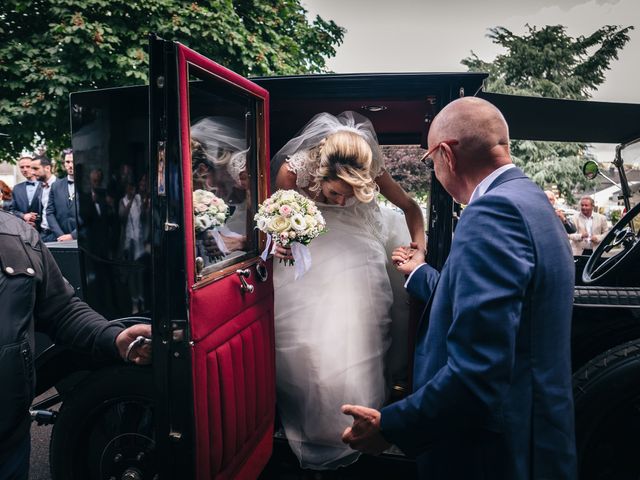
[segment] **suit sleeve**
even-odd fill
[[[9,209],[10,213],[23,221],[24,217],[25,212],[19,211],[17,205],[16,206],[15,195],[12,199]]]
[[[575,216],[570,220],[574,228],[574,232],[571,233],[567,232],[569,233],[569,237],[571,240],[578,241],[582,240],[582,232],[580,232],[578,227],[579,225],[579,221],[577,216]]]
[[[20,183],[14,189],[10,207],[9,208],[10,213],[24,221],[24,215],[26,212],[21,211],[17,203],[16,197],[20,194],[19,188],[20,190]]]
[[[592,238],[597,242],[601,242],[604,237],[605,237],[609,230],[608,225],[606,218],[607,217],[601,216],[598,217],[599,225],[599,229],[600,233],[598,234],[592,235]]]
[[[515,346],[527,287],[533,277],[534,261],[533,243],[518,209],[505,198],[488,195],[479,199],[462,214],[448,263],[449,276],[440,280],[438,288],[447,288],[451,295],[452,322],[447,335],[447,363],[426,384],[422,385],[410,396],[383,409],[381,426],[384,437],[409,454],[418,454],[441,436],[460,434],[469,428],[500,428],[500,407],[509,389],[515,356]]]
[[[55,182],[51,188],[50,197],[47,206],[46,213],[48,225],[50,230],[58,237],[64,234],[62,230],[56,217],[55,196],[57,195],[59,187],[62,183]]]
[[[411,275],[406,285],[406,288],[409,294],[415,296],[425,303],[427,303],[437,283],[440,273],[435,269],[426,263],[417,268]]]
[[[83,352],[90,353],[97,358],[120,358],[115,342],[117,335],[124,329],[123,325],[117,322],[110,322],[96,312],[74,295],[73,289],[62,275],[49,250],[40,242],[43,264],[43,280],[37,285],[34,315],[37,329],[46,331],[55,342],[66,345]]]
[[[563,225],[567,234],[573,234],[577,232],[577,230],[575,226],[570,218],[566,218],[565,223],[564,221]]]

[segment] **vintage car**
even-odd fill
[[[252,224],[257,205],[270,194],[269,158],[316,113],[355,110],[371,118],[382,145],[425,145],[430,121],[445,104],[464,95],[479,95],[496,104],[509,121],[512,139],[620,143],[616,163],[623,172],[625,144],[640,136],[640,105],[596,103],[506,96],[483,92],[483,73],[318,75],[245,79],[180,44],[150,37],[150,85],[81,92],[70,96],[70,113],[81,226],[77,249],[54,250],[85,300],[108,318],[129,322],[150,322],[153,326],[153,366],[103,365],[53,345],[37,358],[38,393],[56,386],[57,393],[33,406],[34,419],[54,423],[50,452],[53,479],[170,479],[257,478],[266,467],[263,478],[277,478],[280,469],[295,469],[279,430],[275,412],[272,260],[260,260],[265,238]],[[576,258],[579,282],[576,287],[572,346],[580,475],[584,479],[637,477],[640,422],[640,281],[636,256],[638,240],[632,220],[640,208],[635,206],[625,216],[590,259]],[[203,142],[196,127],[203,118],[219,117],[240,133],[247,163],[228,173],[233,178],[198,168]],[[459,208],[432,175],[428,209],[428,261],[438,269],[446,261]],[[234,228],[224,239],[226,248],[204,236],[194,218],[194,191],[212,185],[233,210]],[[352,478],[403,478],[412,474],[413,462],[394,450],[377,459],[366,458],[344,472]],[[414,319],[409,319],[393,340],[408,380],[410,376]],[[213,140],[221,156],[231,154],[221,138]],[[402,395],[406,386],[399,382],[395,395]]]

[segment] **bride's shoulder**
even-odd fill
[[[311,183],[318,166],[319,159],[315,148],[308,150],[299,150],[286,159],[286,165],[288,170],[296,175],[296,185],[300,188],[307,188]]]

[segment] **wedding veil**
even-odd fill
[[[243,126],[241,122],[229,117],[217,116],[211,116],[200,119],[192,125],[190,131],[191,139],[197,142],[202,148],[202,152],[210,166],[216,168],[225,167],[235,182],[239,183],[240,173],[246,169],[246,154],[249,150]]]
[[[309,150],[319,145],[322,140],[333,133],[344,130],[354,132],[362,136],[372,149],[372,156],[371,175],[375,178],[381,173],[384,166],[382,154],[380,150],[376,134],[371,121],[363,115],[353,111],[345,111],[336,116],[325,112],[315,115],[300,131],[297,135],[286,143],[273,157],[271,163],[271,178],[273,183],[281,166],[293,154],[301,150]]]

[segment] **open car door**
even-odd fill
[[[218,479],[223,478],[256,478],[269,460],[272,448],[275,403],[273,311],[273,291],[270,261],[265,265],[259,257],[265,239],[252,225],[258,204],[268,195],[268,91],[180,44],[152,37],[150,41],[150,142],[153,197],[154,368],[157,397],[157,445],[164,478]]]

